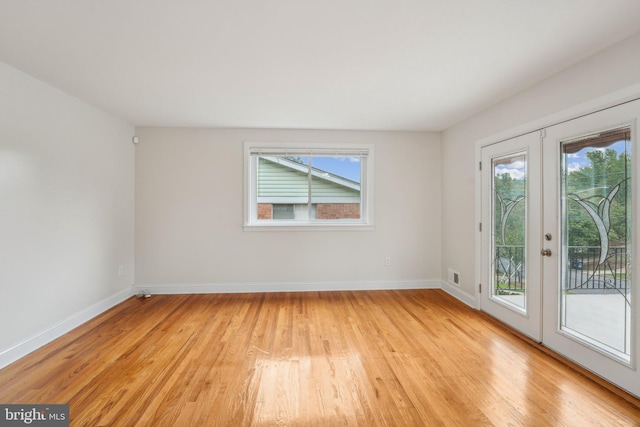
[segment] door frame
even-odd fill
[[[615,93],[610,94],[542,118],[524,125],[513,128],[476,141],[475,148],[475,231],[475,296],[476,308],[482,310],[482,297],[477,289],[482,281],[482,262],[483,240],[481,228],[483,213],[482,174],[481,170],[482,152],[483,147],[506,141],[529,133],[542,131],[547,128],[607,109],[633,101],[640,100],[640,84]],[[640,203],[640,188],[634,187],[634,216],[638,219]],[[637,174],[639,169],[640,155],[636,150],[634,154],[634,182],[639,182],[640,178]],[[629,385],[623,381],[613,384],[640,398],[640,393],[630,391]],[[635,229],[633,244],[640,252],[640,230]],[[635,360],[631,361],[636,369],[640,369],[640,355],[636,353]],[[640,314],[636,314],[635,320],[632,313],[632,322],[636,323],[636,328],[640,328]],[[640,298],[635,291],[633,297],[637,313]],[[635,262],[638,258],[638,254],[634,254],[634,265],[640,269],[640,262]],[[542,317],[549,310],[542,305]],[[634,344],[632,337],[632,345],[640,346],[640,342]],[[546,300],[543,290],[543,305]],[[483,284],[485,288],[490,284]],[[573,363],[580,364],[579,360]],[[544,326],[543,328],[543,341],[544,339]],[[635,282],[640,284],[640,279]]]

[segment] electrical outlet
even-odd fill
[[[385,260],[384,261],[386,266],[390,266],[391,264],[391,257],[385,257]]]

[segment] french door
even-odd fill
[[[540,133],[536,132],[521,136],[502,143],[487,146],[482,149],[482,261],[483,271],[481,295],[481,308],[537,341],[541,342],[541,290],[541,260],[539,255],[541,227],[541,156]]]
[[[637,217],[639,210],[637,160],[637,122],[640,117],[640,101],[634,101],[550,127],[546,129],[482,148],[482,289],[480,303],[483,310],[545,345],[635,395],[640,396],[639,352],[640,348],[640,318],[634,269],[638,264]]]

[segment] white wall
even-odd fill
[[[442,179],[443,183],[442,202],[442,272],[445,279],[448,267],[460,271],[461,287],[464,292],[475,296],[476,285],[474,278],[474,240],[476,231],[474,182],[477,168],[474,149],[476,141],[497,134],[509,134],[509,129],[524,126],[533,121],[547,125],[547,116],[562,114],[567,110],[582,111],[581,105],[594,104],[593,100],[603,97],[616,98],[612,94],[640,83],[640,33],[614,46],[605,50],[502,103],[443,132],[442,137]]]
[[[25,350],[41,344],[66,327],[78,324],[74,320],[86,320],[87,310],[102,305],[110,298],[130,294],[133,277],[134,148],[131,139],[135,128],[0,62],[0,367]],[[124,275],[119,275],[120,265],[125,266]]]
[[[393,284],[411,286],[433,280],[439,286],[440,268],[440,142],[438,133],[364,132],[230,129],[137,128],[141,143],[136,148],[136,286],[161,291],[162,286],[185,292],[207,289],[240,289],[242,285],[259,285],[255,289],[281,289],[330,288],[347,284],[365,287]],[[243,231],[243,141],[369,143],[375,146],[375,231]],[[385,256],[392,257],[392,266],[384,266]]]

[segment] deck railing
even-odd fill
[[[523,246],[507,245],[496,246],[495,270],[496,284],[498,289],[505,292],[522,292],[525,288],[525,255]]]
[[[578,246],[569,246],[567,254],[567,276],[565,282],[565,290],[577,292],[588,292],[599,291],[604,292],[608,290],[628,294],[630,283],[627,269],[628,261],[628,255],[625,247],[610,247],[605,261],[599,265],[600,255],[600,247]],[[512,245],[501,245],[496,247],[495,270],[496,288],[503,292],[521,292],[525,289],[526,277],[526,269],[524,247]]]
[[[599,265],[600,253],[600,247],[584,247],[570,246],[568,249],[568,274],[565,283],[565,289],[578,291],[599,290],[605,290],[609,289],[617,291],[621,291],[626,294],[629,289],[629,281],[627,277],[628,256],[626,247],[610,247],[604,262]]]

